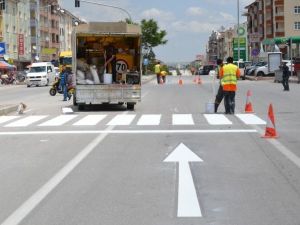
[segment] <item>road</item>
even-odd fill
[[[290,92],[282,92],[282,85],[269,80],[259,81],[240,81],[236,98],[236,115],[223,115],[224,109],[222,104],[218,114],[205,115],[205,104],[213,99],[211,76],[201,76],[203,84],[195,84],[192,76],[183,76],[183,85],[178,85],[178,77],[168,77],[166,85],[156,85],[155,80],[143,85],[142,102],[135,107],[135,111],[128,111],[123,106],[101,107],[79,111],[74,107],[74,114],[61,114],[62,107],[71,107],[71,102],[62,102],[62,95],[51,97],[48,93],[49,87],[34,88],[18,87],[5,87],[0,89],[0,101],[17,103],[21,101],[27,104],[28,108],[24,115],[18,116],[14,113],[6,117],[0,117],[0,180],[0,224],[45,225],[59,224],[154,225],[280,225],[285,224],[300,225],[300,147],[299,139],[300,133],[300,106],[296,104],[300,91],[299,84],[290,84]],[[275,139],[262,138],[266,125],[268,107],[271,102],[274,108],[276,128],[279,137]],[[247,90],[252,92],[251,100],[255,113],[245,115],[244,110]],[[250,119],[256,119],[255,124],[249,124]],[[239,119],[244,115],[246,119]]]

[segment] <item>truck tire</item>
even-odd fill
[[[132,103],[127,103],[127,109],[130,110],[134,110],[134,105],[136,104]]]
[[[78,110],[80,111],[85,109],[85,104],[78,104]]]

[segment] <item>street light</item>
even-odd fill
[[[124,12],[128,15],[129,20],[132,21],[132,20],[131,16],[129,12],[123,8],[116,6],[106,4],[100,3],[89,1],[83,0],[79,0],[82,2],[93,4],[102,6],[109,7],[113,8],[118,9]]]

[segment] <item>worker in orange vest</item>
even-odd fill
[[[220,71],[221,84],[223,88],[224,95],[224,99],[225,113],[228,114],[234,114],[235,106],[235,95],[237,88],[237,81],[240,76],[240,72],[239,68],[235,65],[233,63],[233,58],[228,56],[227,60],[227,64],[222,67]]]

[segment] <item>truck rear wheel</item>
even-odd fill
[[[130,110],[134,110],[134,105],[136,104],[132,103],[127,103],[127,109]]]
[[[85,104],[78,104],[78,110],[84,110],[85,108]]]

